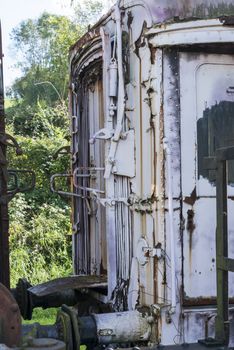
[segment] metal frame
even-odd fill
[[[55,182],[57,178],[73,178],[73,175],[71,174],[55,174],[51,176],[50,181],[50,188],[53,193],[58,194],[64,196],[72,197],[76,197],[84,199],[85,197],[81,195],[75,194],[77,193],[63,191],[59,190],[56,190],[55,186]]]
[[[229,344],[229,304],[228,281],[228,271],[234,272],[234,259],[228,259],[228,234],[227,211],[227,188],[228,182],[226,161],[234,159],[234,147],[218,149],[216,152],[216,173],[217,209],[217,219],[216,242],[216,251],[217,285],[217,314],[215,334],[216,340],[223,342],[225,344]]]
[[[147,31],[145,35],[149,38],[151,43],[155,46],[159,47],[179,45],[184,45],[212,43],[233,42],[234,38],[234,32],[232,26],[225,25],[226,23],[220,19],[210,19],[206,20],[202,20],[185,22],[176,23],[172,24],[166,24],[163,26],[160,25]]]
[[[91,167],[76,167],[73,173],[73,183],[75,188],[78,189],[85,191],[90,192],[95,195],[98,193],[99,194],[105,194],[105,191],[103,191],[99,189],[94,188],[86,187],[79,185],[77,179],[79,178],[83,178],[85,177],[90,178],[95,175],[96,172],[99,171],[105,171],[105,168]],[[89,173],[82,174],[78,174],[79,171],[85,171]]]
[[[228,256],[228,205],[227,188],[228,184],[227,169],[227,161],[234,160],[234,147],[230,147],[226,148],[221,148],[216,150],[216,156],[207,158],[205,160],[205,165],[208,170],[216,170],[216,208],[217,212],[216,247],[216,270],[217,282],[216,280],[217,288],[217,315],[215,327],[215,339],[210,341],[216,346],[218,344],[223,344],[228,345],[229,341],[230,328],[229,317],[229,293],[228,289],[229,283],[228,276],[228,272],[234,272],[234,259],[230,259]]]

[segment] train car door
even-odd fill
[[[216,219],[216,188],[214,171],[205,170],[202,159],[207,156],[213,156],[217,148],[234,145],[234,56],[227,54],[214,54],[183,52],[180,56],[180,90],[181,124],[181,166],[184,226],[183,240],[184,260],[184,302],[189,301],[189,305],[213,304],[216,293],[216,262],[215,241]],[[229,213],[234,213],[234,165],[231,161],[228,165],[228,209]],[[229,215],[229,256],[234,257],[234,215]],[[234,297],[234,277],[230,275],[229,295]]]

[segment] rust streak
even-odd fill
[[[183,306],[191,307],[196,306],[206,306],[217,305],[217,299],[214,297],[205,297],[189,298],[185,297],[183,301]],[[234,304],[234,298],[230,298],[229,301],[230,304]]]

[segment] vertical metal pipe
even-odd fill
[[[117,248],[116,246],[117,242],[116,238],[115,211],[115,206],[110,206],[106,208],[106,217],[108,217],[105,228],[106,228],[106,240],[107,256],[108,290],[108,297],[111,299],[117,280],[117,258],[116,254]],[[109,131],[113,130],[113,118],[110,118],[109,113],[109,107],[110,103],[109,94],[109,64],[111,57],[111,45],[109,36],[101,27],[100,34],[101,32],[103,51],[103,93],[104,103],[103,101],[104,109],[104,125]],[[108,197],[115,197],[114,175],[112,173],[109,178],[105,180],[105,190]],[[105,158],[108,154],[109,150],[109,143],[107,142],[105,146]]]
[[[222,267],[222,263],[223,257],[228,257],[228,238],[227,215],[227,180],[226,161],[220,159],[217,163],[217,173],[216,184],[217,198],[216,202],[217,208],[217,219],[216,242],[217,280],[217,314],[215,330],[216,332],[216,340],[222,343],[228,344],[229,340],[229,329],[228,308],[229,304],[228,295],[228,271],[225,271]]]
[[[119,0],[115,7],[115,19],[116,23],[117,41],[117,51],[118,73],[118,98],[117,113],[117,117],[116,126],[113,138],[112,138],[110,150],[108,158],[108,162],[106,165],[104,176],[105,179],[108,179],[110,176],[113,164],[113,160],[115,159],[115,156],[123,125],[122,126],[123,122],[125,110],[125,101],[124,78],[123,68],[122,45],[122,37],[121,16],[121,12],[119,6],[120,1]]]
[[[169,221],[170,243],[171,265],[171,306],[170,313],[173,314],[176,312],[176,271],[175,242],[174,222],[173,195],[172,171],[171,166],[172,168],[172,161],[171,152],[170,148],[166,139],[164,139],[164,147],[166,154],[167,168],[168,198],[168,203]]]

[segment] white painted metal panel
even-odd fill
[[[194,22],[186,22],[171,24],[166,24],[163,26],[159,26],[155,28],[151,28],[146,35],[154,35],[150,41],[154,45],[158,47],[163,46],[184,45],[188,44],[188,45],[200,43],[212,43],[229,42],[233,42],[234,38],[234,31],[227,26],[224,26],[219,19],[213,19],[209,20],[203,20]]]
[[[126,176],[132,178],[135,176],[135,139],[134,130],[129,130],[128,132],[124,133],[122,139],[119,140],[119,142],[115,157],[116,161],[115,165],[116,169],[115,174],[117,175]]]
[[[227,55],[187,54],[183,52],[180,56],[181,112],[181,133],[182,165],[183,165],[182,174],[183,196],[190,196],[196,186],[198,196],[215,196],[215,188],[213,184],[200,176],[198,180],[197,153],[197,121],[202,118],[205,110],[220,103],[222,101],[227,101],[234,102],[234,95],[226,92],[233,85],[234,79],[234,57]],[[233,188],[229,187],[229,196],[234,194]]]
[[[226,136],[233,130],[234,113],[230,115],[234,101],[234,95],[232,91],[234,80],[234,57],[229,55],[186,53],[180,53],[180,66],[181,140],[181,155],[182,193],[184,201],[183,208],[183,215],[185,222],[183,242],[184,242],[184,288],[186,297],[211,297],[216,295],[215,242],[216,218],[216,189],[213,174],[204,172],[201,161],[202,155],[213,156],[215,148],[222,146],[234,144],[234,140],[226,140]],[[234,227],[234,220],[233,215],[229,215],[229,228]],[[228,196],[234,195],[234,188],[231,184],[228,189]],[[234,287],[231,281],[230,286],[231,295],[234,296]],[[229,210],[234,210],[233,203],[229,200]],[[230,248],[230,254],[234,254],[233,244]],[[233,275],[230,280],[233,281]]]

